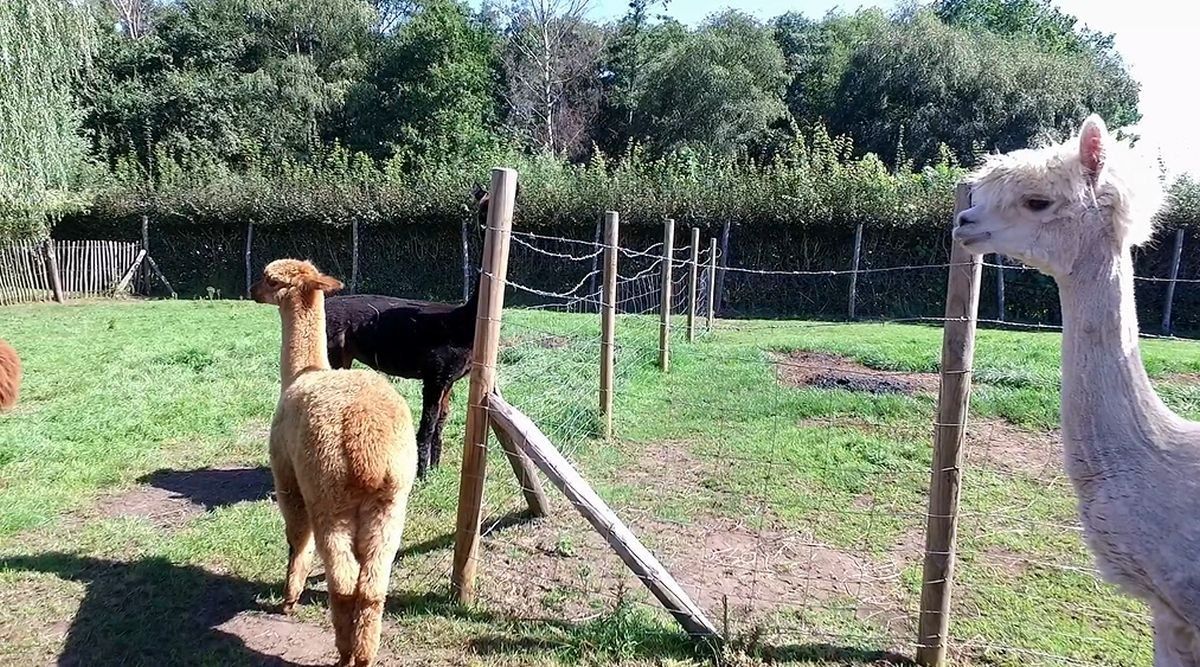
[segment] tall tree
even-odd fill
[[[611,38],[606,46],[600,70],[602,96],[598,116],[592,130],[592,140],[604,150],[615,153],[624,149],[632,139],[645,139],[637,134],[642,123],[637,105],[646,81],[646,74],[652,63],[663,54],[667,46],[686,35],[685,27],[666,16],[668,0],[631,0],[628,11],[618,22]],[[651,13],[658,6],[662,12],[656,16]]]
[[[746,14],[731,11],[711,17],[699,29],[668,49],[649,69],[644,87],[637,99],[637,106],[647,120],[648,134],[661,151],[686,147],[732,153],[787,113],[782,97],[786,78],[783,56],[770,31]]]
[[[55,213],[71,198],[85,161],[85,144],[79,134],[80,116],[72,91],[80,73],[90,60],[96,41],[93,22],[85,6],[58,0],[10,0],[0,4],[0,42],[3,55],[0,59],[0,229],[29,229],[38,225],[45,215]]]
[[[599,55],[603,46],[603,33],[585,19],[592,0],[513,0],[506,8],[509,38],[504,57],[504,66],[510,127],[529,144],[552,155],[569,155],[577,151],[586,137],[599,106]]]
[[[353,89],[347,102],[345,136],[350,146],[383,159],[400,154],[415,168],[429,160],[446,164],[475,153],[495,143],[497,64],[497,39],[485,26],[469,17],[466,6],[453,0],[417,0],[409,20],[391,35],[385,36],[367,78]]]

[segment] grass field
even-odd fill
[[[466,383],[456,391],[443,466],[414,491],[404,549],[395,566],[384,634],[384,663],[421,665],[666,664],[879,664],[911,651],[917,600],[940,329],[901,325],[725,322],[692,345],[677,337],[671,374],[653,369],[655,322],[623,317],[620,324],[615,440],[596,438],[596,316],[513,311],[506,313],[499,377],[506,400],[527,411],[735,640],[721,650],[690,646],[560,496],[552,519],[525,522],[503,457],[491,458],[479,605],[461,609],[446,601]],[[0,420],[0,664],[316,664],[331,657],[332,643],[319,576],[297,619],[277,617],[286,548],[265,465],[265,434],[278,390],[278,318],[274,309],[242,302],[194,301],[6,307],[0,333],[20,351],[27,369],[21,405]],[[986,331],[979,336],[960,535],[961,557],[952,628],[954,661],[963,665],[1147,664],[1151,652],[1143,608],[1096,581],[1075,526],[1074,503],[1056,457],[1058,335]],[[1200,344],[1149,340],[1142,352],[1168,404],[1187,416],[1200,417]],[[417,410],[416,383],[395,382]]]

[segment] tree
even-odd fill
[[[886,31],[877,34],[856,47],[838,91],[838,103],[829,113],[830,130],[853,137],[858,151],[876,153],[893,165],[901,155],[900,147],[920,165],[934,161],[941,143],[946,143],[964,163],[971,164],[979,151],[1007,151],[1028,146],[1039,139],[1070,133],[1091,110],[1116,119],[1130,106],[1128,91],[1111,89],[1089,55],[1047,51],[1033,39],[950,27],[929,12],[920,11]]]
[[[504,53],[505,95],[508,106],[508,124],[526,143],[552,155],[570,155],[578,152],[598,111],[600,86],[598,62],[604,39],[600,30],[584,20],[591,0],[514,0],[507,8],[509,41]]]
[[[1110,91],[1106,112],[1109,124],[1118,128],[1136,123],[1141,117],[1137,109],[1138,89],[1116,47],[1113,35],[1095,31],[1080,25],[1077,18],[1053,6],[1049,0],[939,0],[932,6],[938,17],[948,24],[973,30],[982,30],[1006,36],[1030,38],[1044,50],[1052,53],[1087,57],[1092,63],[1097,76]]]
[[[89,111],[85,125],[92,131],[95,150],[111,161],[134,154],[142,166],[153,172],[155,156],[243,164],[258,161],[264,155],[305,156],[321,141],[324,123],[339,111],[351,82],[361,78],[375,14],[365,0],[186,0],[177,5],[165,5],[154,19],[155,29],[138,40],[111,29],[105,33],[94,75],[80,91]]]
[[[646,119],[646,135],[662,152],[686,147],[732,153],[787,113],[782,97],[786,78],[783,55],[767,29],[746,14],[730,11],[711,18],[696,31],[669,48],[648,69],[644,86],[637,97],[637,107]]]
[[[367,79],[353,88],[347,104],[345,128],[347,144],[383,160],[399,153],[419,165],[426,159],[448,163],[495,143],[494,127],[497,117],[495,90],[497,74],[495,35],[469,17],[465,6],[453,0],[423,0],[417,3],[410,19],[393,34],[385,37]]]
[[[84,6],[55,0],[11,0],[0,4],[0,43],[4,44],[0,65],[0,230],[30,230],[40,225],[45,215],[59,212],[72,198],[85,164],[85,144],[79,134],[80,112],[72,95],[73,86],[89,63],[96,44],[93,20]]]

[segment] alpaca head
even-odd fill
[[[279,259],[268,264],[264,269],[262,278],[251,287],[251,296],[256,302],[277,305],[300,299],[302,303],[307,304],[312,296],[318,293],[332,292],[342,288],[342,283],[336,279],[321,273],[311,262],[293,259]]]
[[[1056,277],[1068,276],[1081,260],[1102,253],[1112,256],[1149,239],[1153,231],[1153,220],[1162,201],[1163,192],[1154,169],[1139,163],[1128,149],[1111,137],[1099,116],[1093,115],[1084,122],[1078,136],[1070,141],[1040,149],[1026,149],[992,157],[972,178],[972,206],[959,215],[953,237],[974,254],[998,253],[1009,256]]]
[[[481,228],[486,227],[490,198],[490,193],[477,182],[475,182],[472,189],[472,196],[474,203],[477,216],[477,222]],[[515,194],[515,198],[519,199],[521,192],[521,186],[518,181]]]

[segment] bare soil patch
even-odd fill
[[[794,387],[809,387],[881,394],[937,394],[939,381],[938,374],[882,371],[870,368],[846,357],[829,353],[798,351],[786,354],[778,353],[772,355],[778,380],[783,384]]]
[[[968,424],[964,449],[964,457],[967,464],[980,462],[984,465],[1010,472],[1020,472],[1040,478],[1058,477],[1062,475],[1062,455],[1061,434],[1057,431],[1036,431],[1019,427],[1003,420],[974,421]]]
[[[322,666],[331,664],[338,659],[333,632],[329,629],[301,622],[280,615],[243,612],[214,627],[217,631],[237,638],[251,651],[265,657],[264,664],[273,665]]]
[[[213,509],[242,502],[252,502],[269,498],[272,487],[270,472],[265,468],[228,467],[180,471],[174,470],[161,470],[142,477],[139,485],[125,491],[101,497],[92,510],[95,514],[105,518],[134,517],[145,519],[161,529],[175,529],[197,516]]]

